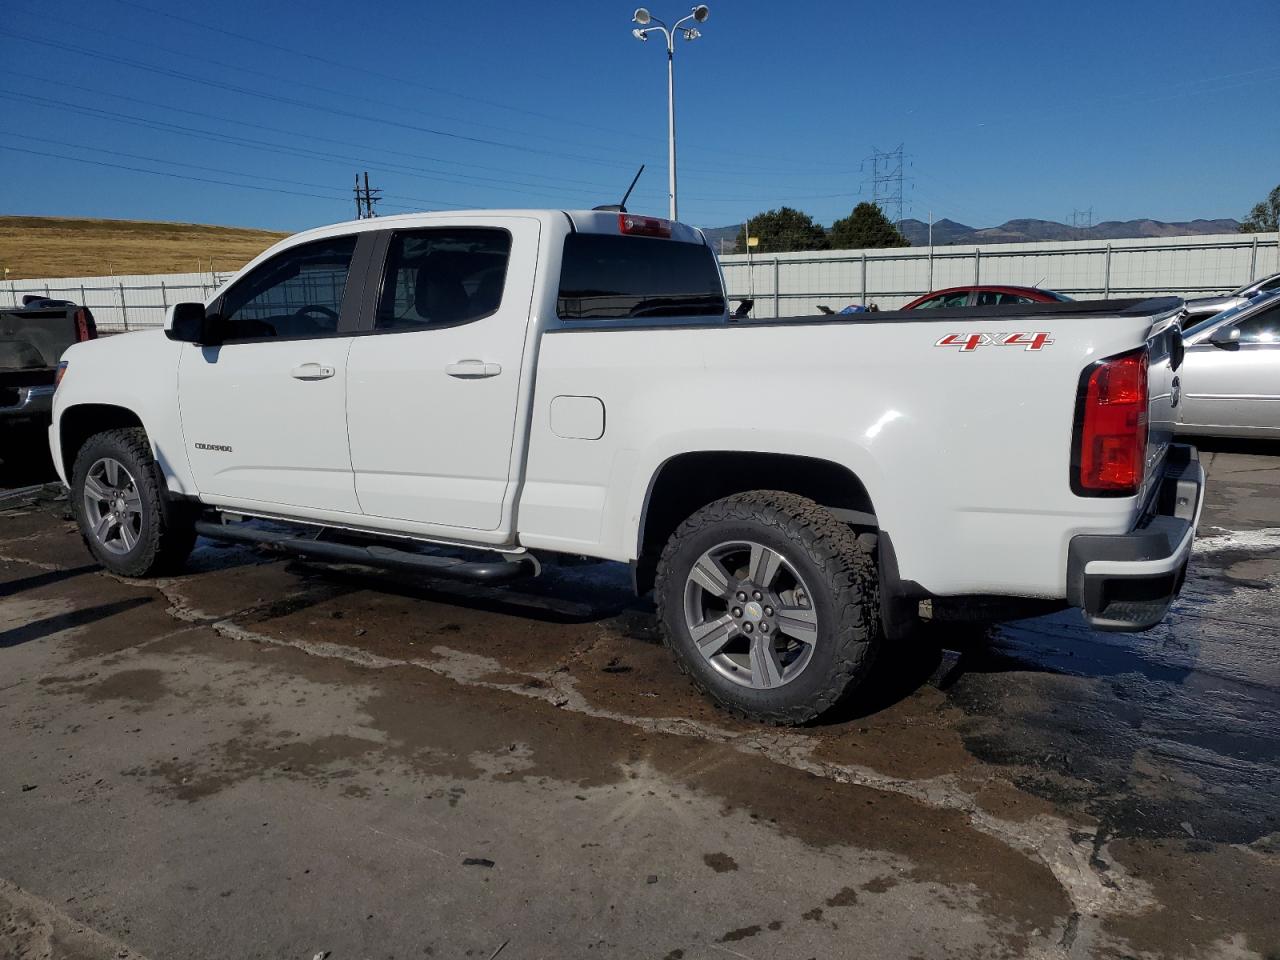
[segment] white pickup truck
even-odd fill
[[[716,258],[699,230],[669,221],[606,210],[419,214],[346,223],[300,233],[262,253],[206,303],[174,306],[163,329],[75,345],[66,351],[49,440],[89,550],[110,571],[137,577],[177,568],[199,535],[271,543],[302,555],[492,582],[538,573],[540,555],[571,554],[631,563],[638,591],[654,590],[666,641],[696,685],[727,709],[774,723],[807,722],[858,688],[883,642],[907,642],[924,619],[1002,619],[1074,605],[1098,629],[1142,630],[1160,621],[1182,584],[1203,496],[1204,476],[1194,448],[1170,444],[1182,351],[1178,299],[1065,303],[754,321],[729,312]]]

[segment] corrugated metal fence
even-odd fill
[[[754,317],[814,314],[820,304],[837,310],[850,303],[875,303],[882,309],[892,309],[930,290],[978,282],[1043,286],[1080,299],[1172,294],[1187,297],[1226,291],[1261,275],[1280,272],[1280,233],[1127,240],[1005,244],[818,252],[755,256],[729,255],[721,257],[729,294],[735,298],[755,296]],[[21,305],[23,294],[38,294],[89,305],[104,333],[162,326],[167,306],[186,300],[206,300],[232,273],[198,273],[24,280],[0,282],[0,307]]]
[[[217,288],[235,274],[227,272],[83,277],[8,281],[0,285],[0,308],[21,306],[24,295],[32,294],[73,301],[90,308],[102,333],[116,333],[162,326],[167,308],[178,302],[206,300]]]
[[[1046,287],[1079,299],[1165,295],[1188,297],[1224,292],[1262,275],[1280,272],[1280,233],[1127,240],[1004,244],[754,255],[729,255],[720,257],[731,298],[755,297],[754,317],[814,314],[820,304],[837,310],[851,303],[876,304],[882,309],[893,309],[930,290],[975,283],[1002,283]]]

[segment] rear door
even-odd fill
[[[183,345],[178,381],[181,420],[190,465],[201,493],[217,500],[282,512],[358,514],[346,433],[346,364],[360,299],[348,279],[357,250],[357,235],[346,235],[289,247],[238,279],[210,308],[220,316],[225,341],[216,346]]]
[[[383,233],[375,259],[382,264],[369,288],[370,316],[352,345],[347,368],[347,420],[356,494],[367,517],[419,523],[463,536],[500,530],[504,503],[513,487],[512,461],[523,358],[530,312],[540,230],[538,220],[513,217]]]

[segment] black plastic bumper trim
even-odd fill
[[[1159,489],[1153,501],[1154,514],[1145,516],[1131,532],[1118,535],[1078,535],[1069,542],[1067,573],[1067,600],[1070,605],[1081,609],[1087,623],[1098,630],[1135,632],[1149,629],[1160,622],[1181,589],[1185,577],[1187,560],[1169,569],[1156,572],[1132,572],[1086,573],[1088,565],[1095,561],[1139,563],[1173,559],[1192,530],[1203,498],[1203,474],[1195,448],[1188,445],[1173,445],[1169,448]]]

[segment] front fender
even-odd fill
[[[62,355],[67,367],[54,399],[50,438],[51,452],[60,476],[66,483],[72,464],[64,462],[62,443],[64,418],[78,408],[93,406],[115,408],[132,413],[143,425],[170,492],[192,495],[198,493],[185,454],[177,392],[177,371],[182,344],[169,340],[162,330],[116,335],[74,345]]]

